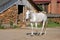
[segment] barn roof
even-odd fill
[[[32,0],[35,1],[51,1],[49,0]]]
[[[15,2],[19,1],[17,0],[0,0],[0,13],[1,13],[7,9],[15,4]],[[49,3],[51,1],[49,0],[33,0],[33,2],[38,3],[36,4],[41,3]],[[60,0],[57,0],[57,2],[60,2]],[[24,2],[23,1],[23,3],[24,3]]]
[[[33,0],[36,4],[43,3],[50,3],[52,1],[50,0]],[[60,3],[60,0],[58,0],[56,1]]]
[[[0,0],[0,13],[1,13],[7,9],[14,4],[17,0]]]
[[[34,0],[32,0],[37,2],[38,1],[47,1],[48,2],[52,0]],[[60,0],[57,0],[57,2],[60,2]]]

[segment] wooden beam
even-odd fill
[[[50,18],[60,18],[60,14],[47,14],[47,17]]]

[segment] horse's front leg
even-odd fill
[[[36,31],[37,34],[37,30],[38,26],[37,28],[37,23],[35,23]]]
[[[33,23],[31,23],[31,29],[32,27],[31,35],[33,35]]]
[[[45,21],[43,21],[43,23],[40,35],[43,35],[45,30],[44,31],[45,27]]]
[[[35,35],[39,35],[41,33],[38,33],[38,29],[37,31],[38,27],[37,23],[35,23],[36,31]]]

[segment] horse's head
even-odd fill
[[[30,10],[27,10],[26,15],[26,19],[27,21],[30,17],[29,18],[30,14]]]

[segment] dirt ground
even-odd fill
[[[37,35],[32,36],[28,35],[25,34],[32,32],[31,31],[31,29],[29,28],[20,29],[22,28],[18,29],[0,29],[0,40],[60,40],[60,28],[47,28],[47,34],[37,36]],[[39,32],[41,31],[39,30],[38,30]]]

